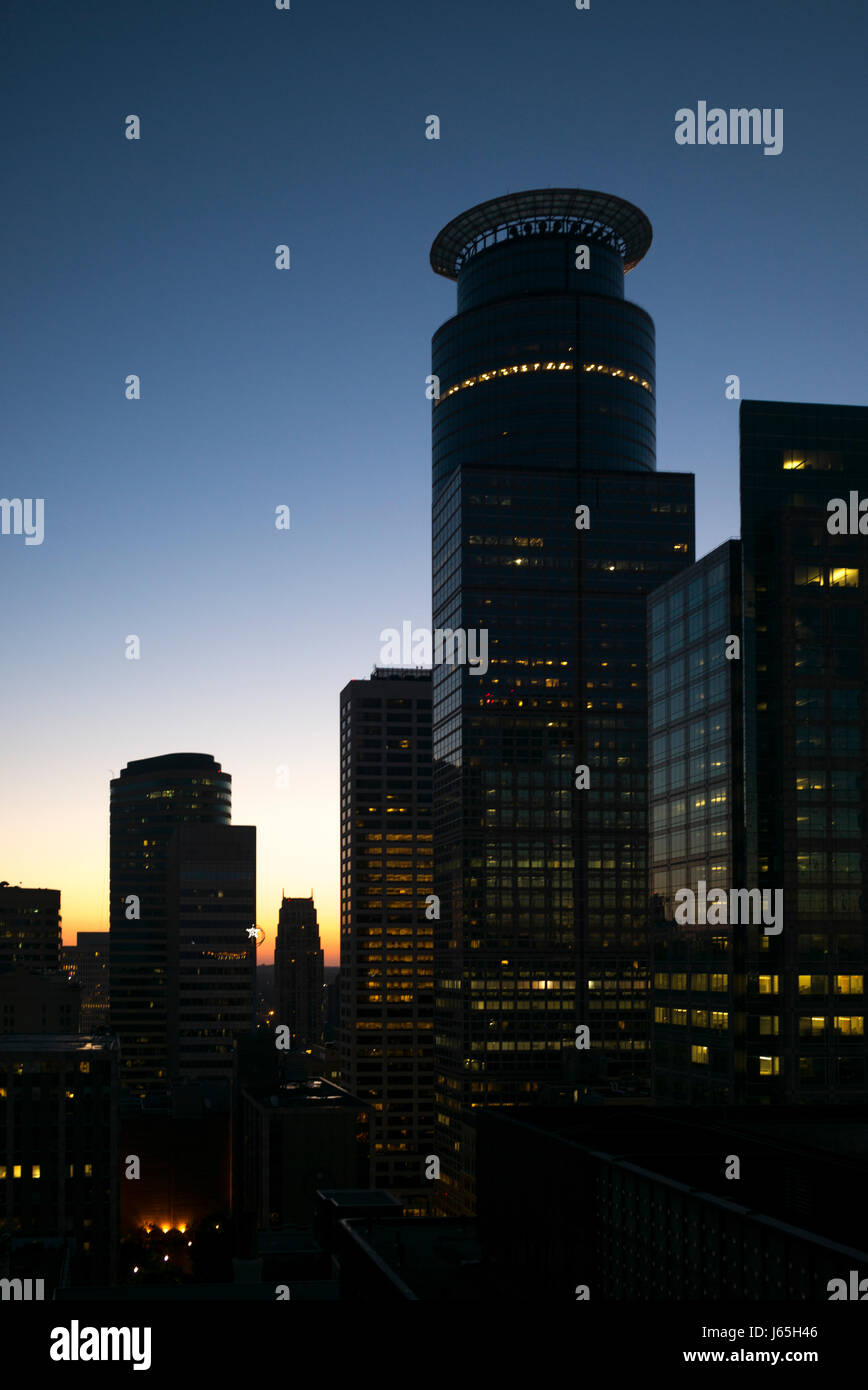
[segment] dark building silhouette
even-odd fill
[[[79,986],[81,1001],[80,1031],[89,1035],[95,1028],[110,1026],[109,987],[109,933],[102,931],[77,933],[76,945],[62,947],[63,969],[69,979]]]
[[[81,1031],[80,1014],[81,989],[61,971],[52,974],[25,970],[16,966],[0,967],[0,1034],[58,1034],[69,1035]]]
[[[17,1238],[74,1239],[72,1278],[79,1283],[112,1283],[116,1276],[120,1166],[118,1135],[118,1051],[116,1041],[77,1036],[18,1034],[0,1037],[0,1229]]]
[[[868,934],[863,882],[868,826],[865,766],[868,731],[865,652],[868,635],[868,578],[864,534],[831,534],[828,503],[836,497],[850,503],[851,490],[868,498],[868,408],[852,406],[743,401],[740,409],[742,542],[744,563],[744,679],[745,683],[747,872],[750,884],[783,892],[783,930],[777,935],[748,934],[747,945],[749,1029],[755,1033],[757,1016],[771,1018],[774,1030],[749,1047],[746,1083],[748,1100],[849,1103],[867,1100],[864,980],[868,971]]]
[[[369,1109],[342,1088],[319,1078],[285,1083],[276,1088],[248,1088],[242,1094],[244,1213],[257,1229],[294,1225],[313,1226],[317,1190],[322,1187],[355,1188],[366,1181],[369,1164]]]
[[[120,1128],[122,1149],[121,1233],[156,1228],[164,1232],[174,1229],[186,1232],[212,1214],[228,1211],[233,1204],[232,1173],[233,1113],[224,1105],[213,1104],[206,1084],[180,1082],[158,1099],[149,1098],[145,1106],[129,1095],[122,1098]],[[128,1158],[133,1155],[139,1159],[139,1177],[126,1178]]]
[[[280,907],[275,951],[275,974],[277,1006],[274,1024],[289,1027],[292,1048],[309,1048],[322,1041],[324,1010],[324,958],[320,940],[314,898],[283,898]]]
[[[226,1079],[231,1073],[232,1032],[252,1027],[255,985],[255,944],[248,934],[255,921],[255,829],[231,826],[231,779],[209,755],[182,753],[131,762],[111,784],[110,969],[112,1027],[120,1038],[122,1083],[139,1094],[181,1078]]]
[[[324,1022],[324,1041],[329,1044],[337,1043],[340,1035],[340,1011],[341,987],[340,970],[336,967],[325,967],[325,994],[326,998]]]
[[[425,1179],[425,1159],[432,1145],[433,971],[433,892],[431,802],[431,672],[423,669],[375,668],[370,680],[351,681],[341,693],[341,1072],[343,1085],[372,1109],[372,1183],[401,1195],[412,1210],[423,1208],[433,1188]]]
[[[170,1081],[230,1082],[234,1075],[235,1038],[253,1031],[256,1001],[255,944],[247,933],[255,921],[256,893],[256,828],[220,825],[181,824],[170,841],[168,857],[168,1060]]]
[[[458,282],[458,311],[433,338],[433,602],[435,630],[481,634],[467,651],[488,645],[487,669],[435,658],[433,676],[436,892],[442,906],[437,932],[436,1103],[444,1212],[463,1213],[473,1208],[472,1108],[546,1098],[571,1100],[578,1071],[648,1085],[650,1036],[647,898],[645,595],[693,561],[693,477],[655,472],[654,327],[647,312],[624,299],[624,277],[651,245],[651,227],[643,213],[622,199],[584,190],[551,188],[494,199],[456,217],[433,242],[433,270]],[[578,1025],[590,1027],[590,1054],[575,1051]]]
[[[4,883],[0,885],[0,965],[17,965],[29,970],[53,972],[61,969],[61,952],[62,944],[59,890],[12,887]]]
[[[863,1111],[788,1107],[777,1110],[708,1106],[696,1110],[635,1106],[582,1105],[571,1109],[490,1111],[480,1118],[478,1145],[478,1230],[480,1246],[505,1291],[519,1284],[529,1298],[575,1304],[578,1286],[585,1286],[592,1306],[599,1301],[829,1300],[829,1281],[868,1275],[868,1230],[862,1197],[868,1130]]]

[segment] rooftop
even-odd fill
[[[455,280],[467,258],[498,242],[527,233],[555,233],[584,236],[602,242],[618,252],[623,259],[625,273],[637,264],[649,249],[652,238],[651,224],[645,214],[631,203],[611,195],[591,190],[560,188],[550,188],[505,195],[480,203],[456,217],[439,233],[432,246],[430,260],[434,272]]]
[[[113,1037],[100,1038],[83,1035],[39,1034],[19,1034],[0,1035],[0,1052],[18,1054],[23,1052],[58,1053],[90,1052],[111,1050],[112,1045],[117,1043]]]

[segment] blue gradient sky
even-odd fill
[[[211,752],[233,776],[233,821],[258,825],[260,904],[269,958],[280,893],[315,894],[329,960],[336,960],[338,909],[338,690],[371,672],[383,627],[430,623],[430,405],[424,393],[432,332],[455,311],[455,286],[431,273],[427,258],[435,233],[462,209],[504,192],[549,185],[598,188],[638,203],[654,225],[651,253],[627,279],[627,295],[652,313],[657,329],[658,467],[696,473],[698,555],[738,532],[737,403],[724,400],[723,377],[738,372],[744,397],[865,404],[865,7],[856,0],[711,6],[595,0],[587,13],[565,0],[355,4],[345,0],[294,0],[288,13],[263,0],[150,0],[145,4],[9,1],[0,25],[6,217],[3,231],[2,496],[45,497],[44,545],[0,536],[3,764],[0,794],[0,879],[62,889],[65,933],[107,925],[108,778],[130,759],[183,750]],[[784,153],[770,158],[758,147],[677,147],[674,112],[701,99],[711,105],[784,108]],[[291,245],[292,270],[274,270],[274,246]],[[126,374],[141,375],[142,400],[124,400]],[[141,636],[142,660],[124,659],[124,636]],[[126,114],[141,116],[141,141],[124,139]],[[291,507],[291,531],[274,530],[274,507]],[[440,142],[423,138],[428,113],[442,119]],[[276,789],[276,765],[289,766],[289,787]]]

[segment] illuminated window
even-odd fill
[[[686,973],[673,973],[671,976],[670,988],[674,991],[679,991],[686,990],[687,986],[687,980]]]
[[[574,362],[562,360],[516,364],[492,369],[467,378],[452,385],[432,401],[435,406],[458,391],[471,388],[498,378],[549,371],[553,372],[574,371]],[[604,364],[586,363],[580,366],[585,373],[593,373],[627,380],[650,392],[651,387],[648,381],[633,373]]]
[[[779,1075],[780,1071],[780,1057],[759,1056],[759,1075],[764,1076]]]
[[[693,1009],[691,1012],[691,1021],[693,1026],[707,1028],[708,1024],[709,1015],[707,1010]]]
[[[728,985],[728,977],[726,973],[713,973],[710,978],[710,988],[712,992],[726,992]]]
[[[687,1025],[687,1008],[672,1008],[671,1022],[676,1025]]]
[[[41,1176],[41,1166],[38,1164],[33,1164],[31,1170],[31,1175],[33,1179],[39,1179]]]
[[[859,583],[859,570],[855,568],[834,567],[829,571],[829,583],[830,587],[858,587]]]
[[[800,566],[795,566],[795,586],[802,586],[815,585],[821,588],[824,584],[824,571],[822,567],[814,566]]]
[[[798,991],[800,995],[813,994],[822,994],[826,993],[827,987],[827,981],[824,975],[800,975],[798,977]]]
[[[22,1174],[22,1170],[21,1165],[13,1165],[13,1179],[20,1179]]]
[[[669,1009],[664,1006],[655,1006],[654,1011],[654,1023],[664,1024],[669,1022]]]
[[[760,975],[758,981],[760,994],[775,994],[779,992],[779,976],[775,975]]]
[[[864,1036],[864,1016],[836,1016],[834,1019],[834,1026],[836,1031],[845,1036]]]
[[[691,1062],[698,1064],[708,1064],[708,1047],[705,1045],[699,1045],[695,1044],[691,1046]]]
[[[835,978],[835,987],[834,992],[837,994],[863,994],[863,976],[859,974],[857,975],[837,975]]]
[[[825,1017],[821,1016],[799,1016],[799,1036],[822,1036],[825,1032]]]

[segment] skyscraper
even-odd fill
[[[235,1037],[253,1031],[256,999],[255,945],[248,932],[255,921],[256,891],[256,831],[254,827],[198,824],[179,824],[168,846],[168,917],[167,991],[168,1003],[168,1071],[170,1081],[228,1082],[234,1075]]]
[[[745,1056],[745,930],[729,922],[729,893],[746,887],[743,769],[743,660],[731,637],[741,644],[741,546],[730,540],[655,591],[648,599],[650,786],[650,871],[652,914],[653,1091],[656,1099],[686,1103],[741,1102],[744,1098]],[[680,891],[698,892],[719,890],[728,895],[724,920],[710,923],[704,906],[684,923],[676,921]]]
[[[868,409],[846,406],[744,401],[740,407],[742,543],[730,542],[654,593],[649,602],[652,854],[651,881],[656,903],[654,989],[654,1090],[658,1098],[689,1102],[732,1100],[763,1104],[864,1103],[868,1092],[864,989],[868,960],[863,882],[866,825],[864,656],[868,603],[859,499],[868,496]],[[697,904],[693,922],[674,917],[678,889],[727,889],[726,924]],[[726,633],[741,641],[738,659],[725,660]]]
[[[17,1034],[0,1038],[0,1229],[24,1238],[70,1239],[74,1254],[72,1276],[77,1282],[112,1283],[116,1273],[121,1156],[118,1125],[118,1047],[116,1039],[90,1039],[75,1035]]]
[[[314,898],[284,898],[279,913],[275,957],[276,1023],[289,1027],[292,1048],[309,1048],[322,1041],[324,1010],[324,959],[320,941]]]
[[[231,825],[231,779],[209,755],[182,753],[131,762],[111,784],[110,954],[111,1022],[121,1041],[121,1083],[132,1090],[163,1089],[179,1077],[225,1072],[227,1040],[234,1028],[252,1026],[256,946],[247,934],[255,919],[255,830]]]
[[[80,987],[81,997],[80,1031],[89,1034],[95,1027],[110,1026],[109,995],[109,933],[104,931],[92,932],[78,932],[75,947],[63,947],[64,969],[70,979]]]
[[[693,559],[693,476],[655,472],[654,329],[648,313],[624,299],[624,274],[643,258],[652,232],[645,214],[621,199],[585,190],[549,188],[490,200],[455,218],[435,239],[430,258],[434,271],[458,282],[458,310],[433,339],[433,572],[435,629],[487,632],[488,667],[434,662],[435,892],[438,898],[435,1098],[445,1211],[461,1214],[473,1208],[472,1107],[571,1097],[576,1075],[646,1079],[649,1053],[647,893],[645,595]],[[590,1051],[575,1049],[582,1025],[589,1027]]]
[[[60,894],[59,890],[15,887],[0,882],[0,965],[16,965],[29,970],[54,972],[61,968],[61,937]]]
[[[868,497],[868,408],[852,406],[743,401],[740,408],[742,541],[744,562],[747,874],[750,884],[783,894],[783,929],[776,935],[748,935],[748,1100],[865,1102],[867,1095],[864,983],[868,969],[864,869],[868,828],[865,768],[868,727],[865,651],[868,634],[868,578],[864,536],[851,502]],[[840,534],[829,506],[837,498],[847,513],[846,529]],[[758,1037],[756,1029],[763,1016],[773,1020],[774,1032]]]
[[[431,1189],[425,1178],[425,1159],[432,1141],[433,940],[432,895],[431,762],[431,671],[421,669],[375,668],[370,680],[351,681],[341,693],[341,1085],[372,1108],[372,1183],[403,1197],[407,1208],[421,1210]]]

